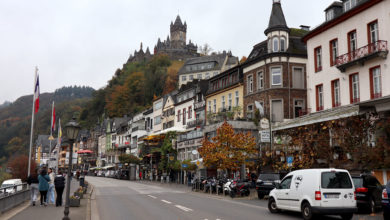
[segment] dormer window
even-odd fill
[[[278,52],[279,50],[279,41],[277,37],[273,38],[272,42],[273,52]]]
[[[344,3],[344,10],[345,12],[351,9],[356,6],[357,2],[357,0],[346,0]]]
[[[332,20],[334,17],[334,10],[331,9],[327,11],[326,14],[326,21]]]
[[[286,46],[285,41],[286,41],[284,37],[281,37],[280,40],[280,50],[281,52],[285,52],[286,50]]]

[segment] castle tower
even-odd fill
[[[184,21],[184,26],[181,20],[179,15],[178,14],[174,23],[171,22],[170,29],[171,40],[171,44],[172,48],[177,49],[181,49],[185,48],[186,44],[186,34],[187,26],[185,22]]]

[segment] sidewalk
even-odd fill
[[[29,201],[21,205],[24,209],[9,219],[12,220],[38,219],[61,219],[64,215],[65,204],[65,200],[66,188],[63,195],[63,205],[60,207],[56,207],[55,204],[50,204],[45,207],[40,205],[39,199],[36,206],[32,206]],[[75,220],[85,220],[87,215],[87,207],[88,199],[86,199],[88,194],[85,194],[83,199],[80,200],[80,207],[70,207],[69,215],[70,219]],[[70,195],[73,195],[73,192],[76,191],[79,186],[79,182],[77,180],[73,179],[71,183]],[[2,218],[7,216],[7,212],[0,216],[1,220]],[[15,209],[20,208],[20,206],[15,208]],[[90,186],[88,190],[90,192]],[[12,213],[12,210],[8,211]]]

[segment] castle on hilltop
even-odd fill
[[[135,51],[134,54],[129,56],[128,62],[134,62],[147,61],[151,59],[155,55],[160,54],[164,54],[168,55],[171,59],[178,60],[183,60],[187,58],[198,57],[199,55],[197,52],[198,46],[192,43],[190,39],[187,45],[186,38],[187,26],[186,22],[182,23],[180,16],[178,15],[176,18],[175,23],[171,22],[170,27],[170,36],[167,36],[167,40],[161,41],[159,37],[156,45],[154,47],[154,54],[150,53],[149,46],[144,53],[142,42],[139,51]]]

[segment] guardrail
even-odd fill
[[[22,183],[24,184],[15,185],[13,186],[0,188],[0,213],[2,213],[13,208],[14,207],[26,201],[30,198],[30,189],[27,184],[28,183]]]

